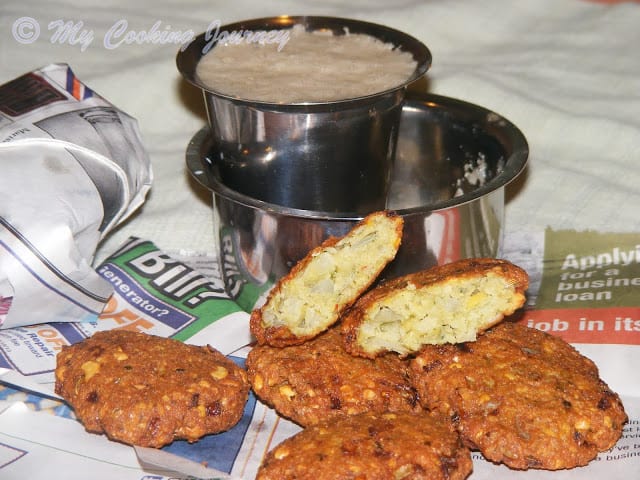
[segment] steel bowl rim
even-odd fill
[[[500,122],[500,129],[506,132],[513,145],[510,156],[505,160],[504,168],[495,176],[485,184],[463,195],[432,204],[393,210],[398,214],[403,215],[422,214],[460,207],[503,188],[520,175],[525,168],[528,160],[529,148],[526,138],[517,126],[504,117],[483,107],[462,100],[434,94],[414,95],[405,102],[404,108],[420,105],[430,107],[454,107],[470,111],[478,115],[489,116],[496,122]],[[298,209],[266,202],[241,193],[226,186],[218,178],[206,172],[203,161],[207,161],[211,167],[211,160],[201,158],[202,147],[209,138],[209,127],[205,125],[192,138],[187,147],[186,154],[187,167],[191,175],[204,187],[212,192],[238,204],[283,216],[336,221],[359,220],[364,216],[353,212],[332,212]]]

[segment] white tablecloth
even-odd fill
[[[640,54],[640,4],[633,2],[486,0],[482,2],[467,0],[387,0],[323,1],[298,0],[255,2],[248,1],[104,0],[46,2],[42,0],[5,0],[0,7],[0,84],[44,64],[68,62],[80,79],[120,108],[137,118],[156,173],[153,188],[144,207],[102,243],[98,249],[97,260],[112,252],[130,234],[154,241],[161,249],[213,252],[210,195],[191,180],[185,168],[184,151],[191,137],[206,121],[200,93],[182,80],[174,64],[178,46],[168,41],[116,43],[125,37],[109,36],[116,27],[123,28],[123,35],[156,30],[178,33],[190,30],[200,34],[216,19],[223,24],[246,18],[284,14],[318,14],[351,17],[385,24],[403,30],[425,42],[433,53],[433,64],[428,74],[428,91],[478,104],[502,114],[519,126],[529,141],[531,153],[527,172],[507,188],[506,230],[540,230],[546,227],[614,232],[640,232]],[[60,25],[71,22],[68,36],[60,35]]]

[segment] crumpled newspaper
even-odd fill
[[[0,86],[0,329],[38,323],[95,320],[112,294],[112,286],[95,272],[91,264],[98,242],[142,204],[151,186],[153,175],[150,161],[142,142],[136,120],[112,105],[81,82],[67,64],[52,64],[24,75]]]

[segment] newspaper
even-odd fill
[[[251,394],[240,423],[226,433],[207,436],[193,444],[177,441],[159,450],[133,448],[107,441],[103,436],[86,433],[63,402],[53,397],[53,359],[42,355],[44,344],[55,352],[63,344],[75,342],[101,328],[134,328],[180,339],[192,343],[214,345],[242,366],[250,347],[248,315],[224,295],[222,278],[214,256],[166,255],[151,243],[133,238],[96,270],[117,286],[115,303],[90,328],[85,324],[64,324],[74,335],[57,324],[0,331],[0,381],[6,385],[0,391],[0,399],[6,402],[0,417],[0,475],[4,478],[42,478],[41,465],[60,465],[68,479],[92,477],[97,479],[118,478],[152,479],[177,478],[210,478],[253,479],[265,454],[283,440],[300,431],[300,427],[284,419]],[[470,479],[566,480],[600,478],[611,480],[636,478],[640,467],[640,379],[635,368],[640,362],[640,259],[637,235],[548,230],[544,232],[516,232],[505,238],[502,256],[528,269],[531,279],[527,305],[518,321],[563,337],[598,365],[602,377],[622,398],[629,420],[618,443],[586,466],[564,471],[516,471],[488,462],[477,452],[473,452],[474,469]],[[167,306],[189,312],[190,299],[206,297],[211,306],[205,320],[196,318],[183,322],[162,322],[164,315],[156,315]],[[183,289],[184,295],[167,295],[168,278],[179,279],[178,270],[202,282],[201,289]],[[169,289],[177,293],[187,280]]]
[[[98,242],[142,204],[151,185],[152,173],[150,162],[142,143],[136,121],[101,97],[78,79],[67,64],[52,64],[24,75],[0,86],[0,241],[0,328],[56,321],[95,320],[111,295],[112,287],[92,269],[91,264]]]

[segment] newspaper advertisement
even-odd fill
[[[77,78],[68,64],[53,64],[28,73],[0,86],[0,329],[56,321],[95,320],[109,299],[113,288],[90,267],[98,242],[136,210],[144,201],[152,181],[151,163],[142,142],[136,120],[112,105]]]
[[[516,471],[486,461],[479,452],[473,452],[473,479],[504,479],[565,480],[598,478],[619,479],[635,478],[640,470],[640,380],[635,369],[640,362],[640,311],[638,289],[640,282],[640,259],[637,235],[631,234],[547,230],[543,232],[519,232],[508,235],[502,256],[526,269],[531,279],[527,305],[518,318],[519,322],[564,338],[597,364],[603,379],[621,397],[629,419],[617,444],[584,467],[558,471],[531,470]],[[265,454],[282,441],[300,431],[300,427],[282,418],[251,394],[242,419],[235,427],[225,433],[206,436],[193,444],[177,441],[159,450],[127,447],[107,440],[102,436],[86,433],[63,402],[52,394],[52,358],[43,358],[41,343],[56,351],[53,330],[60,332],[60,324],[49,324],[46,333],[25,327],[0,331],[0,380],[4,385],[0,397],[5,406],[0,418],[0,473],[8,478],[39,478],[38,469],[46,461],[48,465],[59,464],[58,451],[62,449],[68,478],[83,478],[90,470],[92,478],[218,478],[253,479]],[[109,278],[116,288],[117,299],[91,327],[74,324],[74,335],[62,331],[60,345],[74,342],[91,334],[91,328],[132,328],[173,337],[190,343],[209,344],[221,349],[241,366],[251,346],[247,312],[233,306],[220,287],[223,283],[215,257],[167,255],[147,241],[132,239],[95,271]],[[187,307],[203,296],[216,305],[204,321],[166,321],[166,317],[181,318],[179,313],[163,313],[171,307],[193,314]],[[170,293],[184,292],[184,296],[169,301]],[[191,283],[202,283],[198,289],[186,288]]]

